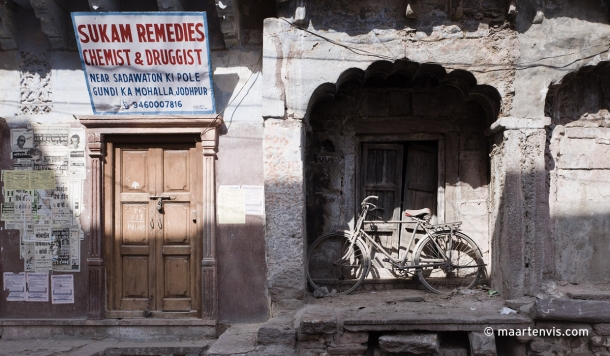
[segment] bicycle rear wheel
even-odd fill
[[[414,264],[423,266],[416,270],[419,279],[426,288],[433,292],[441,294],[447,294],[458,288],[473,288],[478,282],[484,271],[482,255],[478,247],[471,238],[460,232],[441,231],[426,237],[417,246],[414,259]],[[435,264],[427,267],[426,264]]]
[[[362,282],[368,273],[370,265],[370,258],[366,246],[358,239],[352,244],[349,240],[350,234],[346,232],[336,232],[319,237],[309,248],[307,275],[308,281],[314,290],[326,287],[330,293],[333,289],[338,293],[343,294],[347,294],[355,290]]]

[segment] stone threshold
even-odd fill
[[[0,326],[216,326],[216,320],[206,320],[194,318],[178,319],[161,319],[134,318],[130,319],[104,319],[100,320],[78,319],[0,319]]]

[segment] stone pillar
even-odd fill
[[[265,229],[268,288],[270,294],[272,311],[277,308],[289,308],[301,306],[306,291],[305,264],[305,197],[303,155],[303,142],[304,134],[302,121],[290,119],[266,119],[264,126],[264,136],[263,140],[266,224]]]
[[[203,255],[201,268],[202,288],[202,319],[216,320],[218,312],[217,268],[216,254],[215,233],[216,224],[215,217],[215,164],[217,148],[217,132],[216,128],[206,129],[201,135],[203,154],[203,170],[202,174],[203,192],[203,198],[202,207],[198,207],[198,210],[202,211]]]
[[[104,291],[105,281],[105,273],[102,247],[103,239],[102,228],[103,230],[103,217],[102,213],[103,201],[102,189],[103,169],[103,162],[104,154],[102,136],[98,133],[88,133],[87,138],[87,144],[90,161],[90,171],[89,180],[91,189],[89,197],[90,201],[91,221],[89,235],[89,245],[87,262],[89,274],[88,275],[89,290],[88,297],[88,319],[104,319],[104,301],[105,295]]]
[[[544,128],[551,121],[547,118],[533,119],[501,118],[491,126],[491,130],[498,135],[496,144],[491,153],[491,190],[493,214],[491,230],[493,234],[493,269],[492,280],[494,285],[506,299],[538,294],[542,282],[545,254],[550,242],[550,221],[545,156],[546,132]]]

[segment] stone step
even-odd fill
[[[245,354],[255,351],[256,347],[257,333],[262,324],[238,324],[236,325],[231,325],[212,345],[207,352],[207,355],[214,356]]]
[[[551,299],[538,299],[534,304],[530,310],[530,317],[537,320],[553,320],[579,322],[606,323],[610,322],[610,301],[585,300],[563,299],[549,298]]]

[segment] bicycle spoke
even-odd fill
[[[437,293],[448,293],[457,288],[471,288],[475,285],[482,274],[482,259],[479,250],[470,238],[460,233],[441,232],[435,234],[423,241],[418,250],[415,262],[423,267],[416,272],[422,283],[429,289]],[[434,266],[425,266],[433,262]],[[438,261],[445,262],[439,266]]]
[[[351,244],[347,235],[341,234],[331,234],[324,236],[311,245],[308,260],[308,279],[314,290],[326,287],[327,292],[332,292],[333,288],[337,293],[348,293],[355,289],[362,281],[368,271],[368,266],[369,260],[361,243],[357,241]]]

